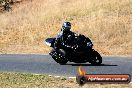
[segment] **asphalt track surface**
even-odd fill
[[[72,76],[76,76],[78,68],[81,65],[85,69],[87,74],[128,74],[132,75],[132,57],[126,57],[120,56],[122,57],[116,56],[103,56],[103,61],[102,65],[98,66],[92,66],[91,64],[87,63],[83,64],[77,64],[69,62],[68,61],[67,65],[60,65],[54,61],[51,57],[52,56],[46,55],[28,54],[1,54],[0,57],[0,72],[18,72],[27,73],[44,74],[62,76],[70,77]]]

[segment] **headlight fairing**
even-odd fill
[[[47,45],[51,47],[51,43],[47,42],[45,42],[46,44]]]

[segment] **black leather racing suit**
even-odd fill
[[[91,41],[88,37],[86,37],[83,35],[79,34],[79,35],[71,31],[61,31],[56,38],[54,45],[54,48],[57,49],[63,49],[64,46],[67,47],[80,50],[83,50],[87,48],[88,50],[88,48],[92,48],[93,45]]]
[[[73,41],[75,37],[75,33],[71,31],[61,31],[57,36],[54,44],[54,48],[57,49],[61,49],[64,47],[62,46],[68,47],[72,47],[74,45]],[[70,40],[69,38],[70,36]]]

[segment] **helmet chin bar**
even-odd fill
[[[71,28],[67,27],[64,28],[63,27],[61,31],[70,31]]]

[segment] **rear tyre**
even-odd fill
[[[59,51],[52,50],[52,55],[51,55],[54,60],[61,65],[65,65],[68,61],[64,55],[63,51],[62,53],[60,49]]]
[[[102,61],[102,57],[101,56],[97,51],[93,51],[93,53],[90,63],[93,65],[101,65]]]

